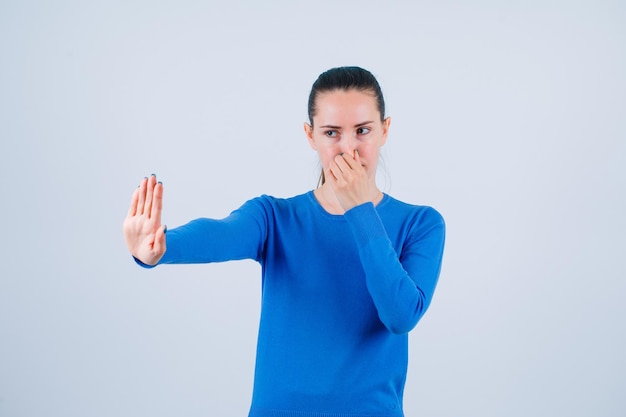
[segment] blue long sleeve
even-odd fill
[[[406,333],[413,329],[430,304],[439,275],[445,235],[445,224],[440,214],[431,208],[425,209],[416,214],[414,222],[406,225],[412,229],[407,234],[410,238],[403,242],[400,254],[396,253],[378,213],[372,204],[368,203],[354,208],[345,214],[356,239],[360,257],[366,277],[367,287],[377,308],[380,319],[390,331],[396,334]]]

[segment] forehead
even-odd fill
[[[369,120],[378,120],[380,117],[376,99],[372,93],[365,91],[351,90],[336,90],[320,93],[316,98],[316,111],[314,119],[324,120],[331,119],[336,123],[341,121],[350,122],[355,121],[358,123]]]

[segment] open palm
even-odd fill
[[[152,175],[148,178],[144,178],[133,194],[128,214],[123,223],[123,232],[128,249],[135,258],[148,265],[156,265],[166,251],[165,226],[161,226],[161,219],[163,192],[163,185],[156,180],[156,176]]]

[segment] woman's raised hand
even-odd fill
[[[364,203],[370,201],[372,193],[371,185],[364,167],[362,167],[358,151],[354,150],[353,155],[341,154],[336,156],[328,168],[326,174],[326,178],[334,192],[340,205],[345,212],[356,206]]]
[[[156,265],[166,251],[165,226],[161,224],[163,189],[162,183],[157,182],[155,174],[148,178],[144,178],[138,188],[133,193],[129,210],[123,224],[123,232],[127,246],[132,255],[146,265]]]

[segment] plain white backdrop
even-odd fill
[[[433,304],[410,338],[410,368],[404,397],[407,416],[623,416],[626,412],[626,303],[626,243],[626,5],[620,1],[276,1],[1,1],[0,6],[0,205],[0,417],[63,416],[246,416],[251,394],[260,293],[260,267],[248,261],[210,265],[166,266],[147,271],[136,266],[125,249],[121,229],[132,192],[142,177],[155,172],[165,185],[164,222],[171,228],[199,216],[223,217],[248,199],[264,193],[284,197],[308,191],[316,185],[318,162],[302,131],[309,88],[320,72],[339,65],[360,65],[374,72],[383,87],[392,121],[379,186],[402,201],[435,206],[447,220],[448,234],[443,268]]]

